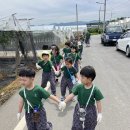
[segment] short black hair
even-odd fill
[[[53,50],[57,51],[57,55],[61,54],[60,53],[60,50],[58,46],[56,46],[56,47],[51,50]]]
[[[78,47],[76,45],[72,45],[71,48],[71,49],[75,49],[77,54],[78,52]]]
[[[85,67],[81,69],[80,74],[80,75],[84,76],[88,78],[91,78],[93,82],[94,78],[95,80],[96,74],[95,69],[91,66],[85,66]]]
[[[71,43],[69,41],[64,44],[70,47]]]
[[[25,69],[21,69],[19,72],[19,76],[21,77],[25,77],[34,78],[36,73],[32,68],[23,68]]]
[[[42,53],[42,57],[46,55],[47,56],[49,57],[49,54]]]
[[[73,64],[73,59],[71,57],[67,57],[66,59],[65,57],[65,61],[66,61],[71,64]]]

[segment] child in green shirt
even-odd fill
[[[65,100],[66,91],[67,87],[69,89],[69,93],[73,92],[72,91],[73,86],[76,84],[76,80],[78,80],[78,77],[76,69],[73,67],[73,60],[69,57],[65,59],[65,66],[62,67],[61,70],[63,73],[63,75],[61,81],[61,94],[62,98],[61,96],[61,101]]]
[[[74,96],[77,96],[78,102],[75,107],[73,118],[72,130],[95,130],[95,128],[98,122],[100,122],[102,119],[102,108],[101,101],[103,98],[103,96],[101,92],[98,88],[98,87],[93,84],[93,80],[95,79],[96,75],[95,69],[94,68],[90,66],[85,66],[87,67],[82,68],[81,72],[80,70],[81,80],[82,84],[80,84],[74,87],[71,94],[66,98],[64,102],[60,103],[60,104],[59,108],[63,110],[66,106],[66,103],[74,98]],[[95,105],[96,102],[96,107]]]
[[[71,48],[71,53],[69,54],[69,58],[70,56],[73,60],[73,65],[77,71],[78,72],[80,64],[81,64],[81,58],[78,53],[78,49],[76,45],[72,45]]]
[[[71,54],[70,42],[66,42],[65,44],[65,48],[63,48],[63,55],[64,59],[69,56],[68,55],[70,52]]]
[[[62,61],[63,63],[63,58],[61,54],[60,56],[60,51],[58,47],[56,47],[52,49],[52,52],[51,61],[57,72],[58,71],[59,71],[61,67]],[[58,82],[58,77],[60,76],[60,72],[59,75],[56,75],[56,82]]]
[[[41,85],[44,89],[46,86],[48,81],[50,81],[51,87],[51,91],[53,95],[56,95],[56,87],[55,78],[55,74],[53,73],[57,73],[57,72],[49,59],[49,52],[45,51],[46,52],[43,52],[42,56],[43,60],[39,61],[38,64],[43,70],[42,77],[42,81]]]
[[[24,105],[25,110],[25,114],[26,122],[28,130],[52,130],[52,123],[48,122],[47,123],[46,112],[44,108],[42,103],[42,99],[47,99],[49,98],[57,102],[57,103],[61,103],[60,102],[55,96],[49,94],[45,89],[38,85],[35,85],[34,82],[35,75],[35,71],[31,69],[23,69],[19,72],[19,76],[20,84],[24,87],[20,90],[19,95],[20,95],[19,100],[19,105],[17,117],[19,121],[21,117],[21,113]]]

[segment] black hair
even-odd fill
[[[70,42],[67,42],[64,44],[70,47],[71,42],[70,44]]]
[[[42,53],[42,57],[45,56],[49,56],[49,54]]]
[[[91,78],[93,82],[94,78],[95,80],[96,74],[95,69],[91,66],[85,66],[85,67],[81,69],[80,74],[80,75],[84,76],[88,78]]]
[[[73,59],[71,57],[67,57],[66,59],[65,57],[65,61],[66,61],[71,64],[73,64]]]
[[[71,48],[71,49],[75,49],[77,54],[78,52],[78,47],[76,45],[72,45]]]
[[[19,72],[19,76],[22,77],[27,77],[34,78],[36,73],[35,72],[33,69],[29,68],[23,68],[25,69],[21,69]]]
[[[57,55],[59,55],[60,51],[59,47],[57,45],[56,47],[51,50],[53,50],[57,51]]]

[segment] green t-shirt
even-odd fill
[[[64,66],[60,69],[64,72],[64,77],[68,79],[71,79],[70,75],[71,74],[73,76],[75,76],[77,73],[77,71],[73,66],[70,68],[68,70],[66,66]],[[69,73],[70,71],[70,74]]]
[[[43,70],[43,72],[51,72],[52,68],[52,63],[49,61],[45,62],[43,59],[42,61],[38,62],[38,64]]]
[[[56,56],[52,55],[51,58],[51,60],[54,65],[61,63],[60,62],[63,58],[60,54]]]
[[[36,106],[40,108],[40,110],[43,106],[42,101],[42,99],[46,99],[50,97],[50,94],[43,88],[41,86],[35,85],[35,87],[31,90],[27,90],[25,87],[25,91],[27,100],[26,101],[24,94],[24,88],[21,89],[19,93],[19,95],[23,98],[24,102],[24,107],[27,112],[28,110],[28,106],[27,101],[28,100],[32,106],[32,107]],[[30,106],[29,109],[32,109]]]
[[[80,105],[86,106],[86,104],[87,102],[93,87],[89,88],[91,89],[86,89],[84,85],[82,84],[80,84],[76,86],[72,89],[72,92],[73,94],[79,96],[77,98]],[[98,101],[104,98],[100,90],[95,86],[94,90],[89,102],[89,105],[94,105],[96,100],[97,101]]]
[[[73,62],[78,62],[76,61],[81,60],[81,58],[78,53],[70,53],[69,56],[70,57],[72,58]]]
[[[64,48],[63,51],[65,55],[66,58],[70,52],[71,54],[71,48]]]

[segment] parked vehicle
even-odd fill
[[[130,57],[130,31],[129,31],[125,33],[120,37],[120,40],[119,38],[116,44],[116,47],[117,51],[120,50],[125,52],[127,57]]]
[[[114,44],[115,46],[115,44],[120,37],[124,32],[121,26],[107,26],[104,33],[102,34],[101,38],[101,42],[104,46],[109,45],[110,45]]]

